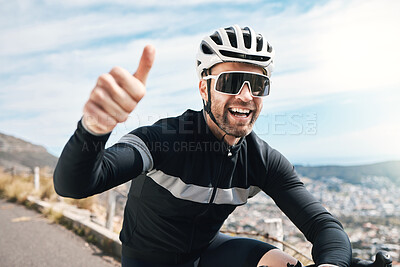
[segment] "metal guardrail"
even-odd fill
[[[291,255],[299,260],[304,264],[312,264],[313,262],[311,258],[300,251],[292,245],[277,238],[269,235],[268,233],[264,234],[256,232],[236,231],[222,230],[221,232],[228,234],[238,235],[245,236],[251,236],[262,239],[266,241],[272,241],[280,244],[284,247],[292,251]],[[127,198],[127,193],[122,191],[118,188],[113,188],[107,192],[108,196],[107,218],[106,225],[107,229],[113,231],[113,219],[115,215],[115,210],[117,198],[120,197]],[[40,171],[39,167],[35,167],[32,171],[34,175],[34,186],[36,191],[38,191],[40,187]],[[3,169],[3,173],[10,173],[13,177],[15,174],[15,167],[10,167],[12,168]]]
[[[106,228],[109,230],[113,231],[114,223],[113,219],[115,215],[115,213],[117,198],[120,197],[127,198],[127,194],[124,192],[123,192],[117,188],[113,188],[106,193],[108,194],[107,199],[108,199],[107,204],[106,224]]]

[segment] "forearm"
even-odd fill
[[[352,254],[351,244],[347,235],[341,227],[337,226],[338,227],[330,227],[320,231],[317,236],[313,243],[313,247],[312,252],[313,258],[317,266],[326,263],[339,266],[350,266]]]
[[[279,195],[275,195],[274,198],[279,204],[278,205],[313,245],[312,255],[317,267],[322,264],[330,264],[340,266],[349,266],[351,259],[351,249],[350,242],[339,221],[335,218],[305,189],[303,185],[299,183],[295,186],[296,182],[291,184],[290,189],[282,190]]]
[[[304,185],[299,179],[291,164],[282,156],[275,152],[270,154],[269,179],[264,188],[264,191],[271,196],[279,207],[302,232],[309,241],[313,243],[313,258],[317,266],[323,264],[329,264],[341,266],[349,266],[351,261],[351,249],[350,242],[339,221],[332,216],[306,189]]]
[[[130,180],[140,174],[142,170],[142,161],[140,155],[135,149],[128,147],[115,146],[106,150],[104,148],[109,135],[95,136],[89,133],[83,128],[79,121],[77,129],[64,148],[56,167],[54,174],[54,184],[56,192],[64,197],[81,198],[86,197],[94,194],[99,193]]]

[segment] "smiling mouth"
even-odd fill
[[[228,111],[234,116],[240,118],[246,118],[250,116],[250,115],[253,111],[248,109],[234,108],[228,108]]]

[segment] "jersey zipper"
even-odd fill
[[[219,181],[221,176],[222,176],[222,172],[223,168],[222,167],[224,163],[225,159],[225,157],[224,157],[221,163],[218,175],[215,183],[213,189],[212,194],[210,199],[209,204],[212,204],[215,198],[216,193]]]
[[[221,167],[223,166],[226,159],[227,158],[223,157],[220,167],[219,174],[218,174],[216,182],[213,189],[212,195],[210,199],[209,204],[212,204],[215,198],[216,193],[220,178],[222,175],[223,168]],[[232,146],[228,146],[227,151],[227,156],[230,157],[232,156],[231,147]]]
[[[231,147],[230,145],[227,150],[227,156],[230,157],[232,156]]]
[[[224,157],[223,157],[218,174],[216,181],[214,185],[211,197],[208,203],[208,207],[201,213],[194,218],[191,235],[190,242],[188,248],[188,254],[191,250],[193,245],[193,241],[196,227],[196,224],[200,217],[207,213],[211,206],[215,198],[216,193],[218,185],[220,178],[222,175],[223,166],[226,158]],[[229,147],[227,152],[227,154],[229,158],[232,154]]]

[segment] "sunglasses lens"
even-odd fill
[[[265,96],[269,94],[269,78],[265,76],[254,74],[246,74],[248,75],[245,80],[250,82],[251,88],[251,89],[253,96]]]
[[[216,82],[216,90],[224,93],[231,94],[236,94],[239,92],[240,88],[243,83],[243,79],[238,75],[234,75],[238,73],[222,73],[219,77]]]
[[[253,73],[229,72],[227,73],[221,73],[218,78],[215,85],[215,89],[220,92],[228,94],[232,94],[234,95],[238,94],[243,85],[244,82],[249,82],[253,96],[265,96],[269,94],[269,78],[265,76]]]

